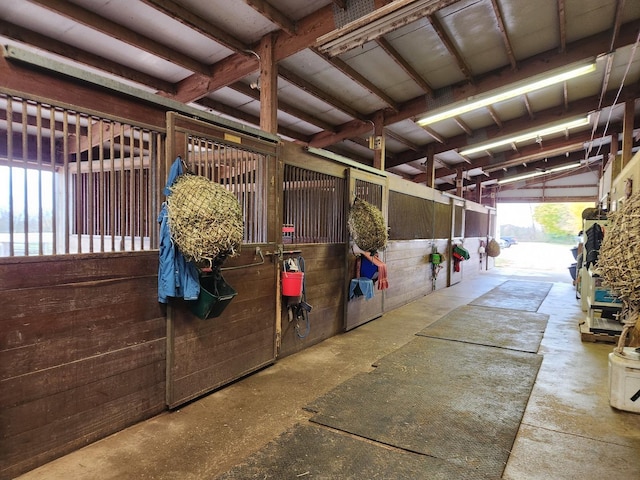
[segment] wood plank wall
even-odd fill
[[[300,338],[296,333],[295,320],[289,323],[286,306],[286,297],[283,301],[281,350],[279,356],[283,357],[302,350],[323,340],[344,331],[344,317],[343,308],[346,295],[345,288],[345,244],[339,244],[319,244],[287,245],[285,250],[301,250],[305,263],[305,287],[307,302],[313,307],[309,315],[310,330],[306,337]],[[304,324],[300,324],[300,328],[304,331]]]
[[[2,310],[0,317],[0,472],[0,478],[10,478],[87,444],[161,412],[165,407],[165,316],[157,300],[157,251],[140,253],[78,256],[0,258],[0,303]]]

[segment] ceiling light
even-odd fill
[[[503,184],[524,180],[542,175],[550,174],[572,169],[580,167],[582,163],[574,163],[549,169],[545,171],[538,171],[534,172],[504,179],[498,180],[498,184],[502,185]]]
[[[557,123],[549,124],[546,128],[528,130],[512,136],[504,137],[491,141],[482,143],[460,151],[459,154],[463,156],[485,151],[501,146],[511,144],[516,144],[528,140],[542,138],[542,137],[574,128],[590,124],[590,114],[585,117],[575,118],[569,121],[564,121]]]
[[[472,96],[444,107],[418,120],[418,125],[424,126],[457,116],[537,90],[581,76],[595,71],[596,63],[591,60],[588,64],[582,63],[571,65],[567,67],[531,77],[525,80],[511,84],[505,89],[490,92],[480,95]]]

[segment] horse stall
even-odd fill
[[[181,406],[296,352],[376,318],[423,295],[451,285],[451,248],[459,241],[472,255],[461,263],[466,275],[480,271],[479,244],[491,233],[489,209],[338,156],[310,150],[255,129],[187,108],[177,111],[159,104],[10,65],[0,58],[0,168],[7,187],[3,193],[8,209],[0,212],[0,301],[3,306],[0,330],[0,478],[11,478],[152,416]],[[223,186],[239,202],[244,226],[240,248],[213,269],[198,264],[200,295],[196,301],[178,296],[159,302],[160,213],[168,197],[164,187],[178,158],[188,175],[197,175]],[[347,227],[350,209],[356,198],[376,207],[389,228],[387,245],[377,253],[388,271],[388,288],[374,291],[373,298],[350,298],[350,283],[356,276],[357,255]],[[303,274],[299,292],[284,291],[283,273],[288,267]],[[229,296],[208,290],[212,270],[223,277]],[[217,310],[212,316],[200,309],[204,293],[213,294]],[[20,68],[20,76],[7,71]]]

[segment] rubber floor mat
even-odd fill
[[[372,443],[355,437],[311,424],[297,424],[248,459],[215,479],[220,480],[272,479],[277,480],[292,479],[353,480],[374,479],[399,480],[468,480],[484,478],[477,473],[437,458],[401,451]]]
[[[536,312],[546,297],[552,287],[552,283],[546,282],[518,281],[510,280],[498,286],[469,303],[471,305],[527,311]]]
[[[310,420],[320,424],[405,450],[435,457],[454,464],[481,478],[500,478],[511,449],[542,359],[538,354],[425,337],[418,337],[396,351],[382,358],[374,371],[357,375],[308,405],[306,409],[316,414]]]
[[[438,338],[536,353],[538,350],[545,331],[549,316],[544,314],[514,310],[465,305],[457,308],[416,334],[422,336]]]

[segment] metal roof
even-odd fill
[[[612,135],[622,135],[625,101],[639,116],[638,93],[640,82],[640,0],[308,0],[0,0],[0,42],[126,82],[256,128],[260,124],[259,45],[264,36],[273,35],[278,72],[278,135],[307,146],[323,148],[371,166],[374,157],[367,140],[373,133],[373,118],[383,118],[387,172],[424,183],[427,149],[435,151],[436,184],[441,190],[454,189],[456,173],[460,170],[469,189],[532,171],[542,172],[569,162],[581,161],[581,167],[560,176],[580,175],[574,189],[566,188],[562,197],[585,198],[585,177],[596,185],[601,164],[609,158]],[[492,103],[425,126],[418,123],[423,116],[546,77],[572,65],[595,61],[594,72]],[[459,154],[466,148],[589,114],[589,124],[463,155]],[[506,198],[517,198],[523,183],[501,186]],[[522,187],[521,198],[529,197],[531,193]],[[572,184],[553,184],[557,191]],[[634,134],[634,150],[640,136]]]

